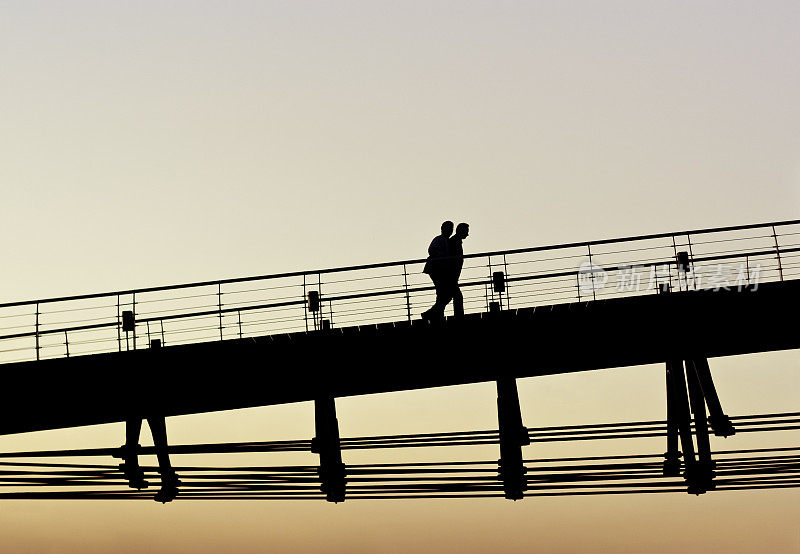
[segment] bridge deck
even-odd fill
[[[800,280],[761,283],[753,290],[698,290],[531,307],[501,312],[469,314],[464,320],[431,325],[418,320],[172,346],[157,349],[118,352],[4,364],[6,399],[0,410],[0,434],[123,421],[127,414],[140,411],[176,415],[312,400],[322,394],[345,396],[490,381],[504,375],[523,377],[654,363],[700,355],[711,357],[800,348],[800,334],[785,321],[800,308]]]

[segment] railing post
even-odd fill
[[[303,301],[304,313],[305,329],[307,333],[309,331],[308,322],[308,297],[306,287],[306,275],[307,274],[303,273]]]
[[[223,341],[223,333],[222,316],[221,287],[221,283],[218,282],[218,308],[219,328],[220,340]]]
[[[66,353],[66,357],[69,358],[70,356],[68,338],[68,331],[65,330],[65,339]]]
[[[121,344],[121,333],[120,310],[120,295],[118,294],[116,295],[117,301],[117,323],[118,345],[118,351],[120,352],[122,351]]]
[[[161,339],[162,343],[161,341],[162,346],[166,346],[164,329],[163,323],[163,319],[160,320]]]
[[[237,310],[238,322],[239,336],[240,340],[243,336],[242,330],[241,315],[241,310]]]
[[[696,272],[694,268],[694,258],[690,234],[687,233],[687,242],[689,250],[689,254],[691,262],[691,267],[693,282],[693,287],[696,291],[697,287],[696,276]],[[687,284],[688,286],[688,281]]]
[[[776,255],[777,255],[778,269],[780,281],[784,281],[783,277],[782,266],[778,240],[774,224],[772,226],[773,236],[775,245]]]
[[[489,282],[492,283],[492,271],[491,256],[487,256],[488,262],[488,274]],[[494,302],[495,289],[492,286],[491,291],[492,289],[491,302]],[[490,306],[490,312],[491,310],[491,304],[489,304]],[[487,303],[488,301],[488,296],[487,298]]]
[[[580,271],[576,271],[576,286],[577,290],[578,302],[581,302],[580,285]]]
[[[133,328],[133,349],[136,350],[136,332],[135,328],[136,312],[136,307],[135,292],[133,292],[132,295],[132,309],[134,325]]]
[[[596,295],[594,283],[594,267],[592,259],[591,246],[587,243],[588,254],[589,262],[590,277],[591,281],[592,291],[593,300],[596,300]]]
[[[36,337],[35,335],[36,357],[37,361],[41,360],[40,359],[40,348],[39,327],[40,327],[39,320],[39,314],[40,316],[39,307],[39,302],[36,303],[35,327]]]
[[[407,268],[404,262],[403,267],[404,285],[406,302],[407,310],[407,318],[410,323],[412,319],[411,314],[410,298],[408,285],[407,274]]]
[[[510,299],[509,294],[508,273],[506,256],[507,255],[503,254],[503,260],[505,280],[505,293],[506,297],[507,309],[510,310]]]

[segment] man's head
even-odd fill
[[[456,237],[461,239],[465,239],[469,234],[469,224],[461,222],[457,225],[456,230]]]
[[[450,237],[450,235],[452,235],[454,227],[454,223],[453,222],[448,220],[448,221],[443,222],[441,226],[442,235],[446,237]]]

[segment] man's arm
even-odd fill
[[[429,247],[428,252],[429,256],[433,258],[437,258],[446,256],[447,252],[446,243],[441,235],[437,235],[432,241]]]

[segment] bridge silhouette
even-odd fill
[[[433,303],[434,288],[421,270],[425,260],[418,259],[4,303],[0,304],[0,357],[8,390],[35,391],[35,399],[13,395],[1,407],[0,435],[123,421],[154,414],[163,417],[314,400],[317,436],[298,447],[319,454],[319,466],[292,477],[307,482],[311,470],[327,500],[342,501],[358,468],[343,464],[341,450],[353,445],[340,437],[335,405],[337,397],[483,382],[497,383],[498,430],[386,438],[404,446],[499,443],[500,459],[492,483],[481,482],[511,500],[542,493],[522,447],[547,437],[523,426],[516,386],[517,378],[655,363],[665,365],[666,421],[614,424],[619,436],[656,424],[668,447],[660,462],[628,460],[615,469],[654,475],[683,479],[682,489],[697,494],[713,489],[800,485],[796,471],[786,482],[720,483],[720,464],[713,458],[708,435],[730,436],[761,416],[761,430],[798,429],[797,413],[728,417],[716,392],[708,360],[713,357],[800,348],[800,336],[791,326],[775,324],[800,301],[800,219],[467,254],[461,279],[466,316],[437,322],[423,321],[418,315]],[[797,454],[773,454],[767,460],[737,459],[738,467],[797,468]],[[246,445],[169,446],[169,453],[200,451],[248,451]],[[107,482],[110,466],[74,466],[68,471],[87,471],[87,482]],[[139,492],[87,492],[71,498],[130,498]],[[486,490],[463,485],[425,491],[475,495]],[[46,477],[48,483],[76,481],[73,473]],[[81,454],[123,456],[118,450],[102,449]],[[591,437],[602,431],[604,425],[588,425],[584,430]],[[272,451],[269,443],[247,444],[258,451]],[[36,493],[19,492],[5,497],[34,498]],[[254,497],[239,490],[221,497]],[[553,431],[577,438],[575,428]],[[656,490],[675,490],[674,480]],[[9,458],[37,453],[5,453]],[[386,447],[366,439],[359,444]],[[109,368],[119,377],[110,381]]]

